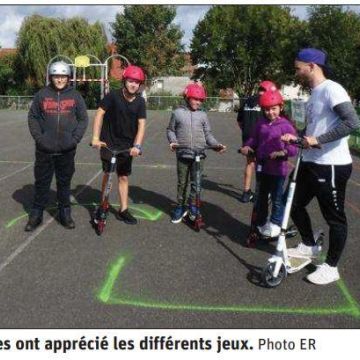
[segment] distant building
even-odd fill
[[[290,84],[292,85],[285,85],[281,87],[281,92],[286,100],[290,100],[297,99],[307,100],[309,97],[309,96],[308,92],[304,91],[301,87],[300,85]]]
[[[17,51],[17,49],[15,48],[0,48],[0,59],[8,55],[15,55]]]
[[[109,73],[109,77],[113,78],[120,81],[122,80],[123,66],[121,59],[117,58],[113,58],[111,61],[111,65]],[[115,44],[110,42],[107,46],[107,48],[109,56],[117,54],[117,49]]]
[[[181,95],[186,85],[191,81],[190,77],[184,76],[167,76],[165,77],[157,77],[152,80],[149,90],[150,94],[154,94],[158,93],[167,92],[174,96],[178,96]]]

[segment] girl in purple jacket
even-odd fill
[[[284,209],[284,205],[282,200],[283,194],[283,186],[289,171],[288,164],[288,158],[296,155],[297,149],[295,146],[281,141],[281,135],[288,133],[296,135],[296,131],[289,119],[283,113],[283,99],[281,93],[277,90],[273,91],[267,91],[260,97],[259,102],[265,116],[258,120],[251,136],[241,149],[242,155],[247,155],[253,152],[256,157],[257,173],[259,177],[259,189],[256,202],[257,217],[256,220],[258,229],[261,234],[267,237],[275,237],[279,235]],[[268,201],[270,193],[272,204],[271,215],[268,222]]]

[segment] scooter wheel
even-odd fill
[[[292,225],[287,229],[286,234],[286,238],[290,238],[295,237],[298,233],[298,231],[295,225]]]
[[[103,232],[105,228],[105,221],[101,220],[99,220],[97,224],[95,225],[97,225],[96,228],[97,235],[99,235],[100,236]]]
[[[248,236],[246,240],[246,246],[250,248],[255,248],[259,237],[257,233],[254,231],[248,235]]]
[[[284,280],[286,276],[286,271],[285,266],[286,265],[282,264],[277,277],[274,277],[273,272],[274,274],[275,264],[276,263],[272,262],[267,264],[263,270],[262,275],[262,279],[265,285],[266,285],[271,288],[276,287]]]

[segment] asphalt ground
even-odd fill
[[[101,237],[97,236],[89,223],[91,213],[100,196],[101,168],[97,152],[88,146],[91,134],[91,125],[78,149],[76,157],[76,172],[71,186],[74,199],[73,216],[76,222],[76,230],[66,230],[56,221],[55,183],[52,184],[51,199],[45,215],[43,225],[31,234],[23,232],[33,195],[33,175],[34,145],[27,126],[26,112],[0,111],[0,314],[0,328],[359,328],[360,324],[360,250],[357,242],[360,229],[360,160],[355,157],[352,177],[349,183],[346,204],[349,227],[348,241],[339,268],[342,279],[336,283],[325,286],[316,286],[306,281],[305,276],[315,268],[313,264],[295,274],[289,275],[278,288],[269,289],[259,284],[259,275],[275,248],[275,243],[259,243],[255,249],[249,249],[245,245],[252,205],[239,203],[244,159],[236,153],[241,141],[234,113],[208,113],[214,134],[229,150],[222,155],[210,151],[205,162],[203,201],[204,228],[198,233],[185,223],[175,225],[170,223],[170,213],[176,197],[176,179],[175,156],[168,149],[165,133],[170,113],[149,111],[143,157],[134,160],[133,173],[130,178],[130,207],[139,219],[139,224],[135,226],[127,225],[116,220],[114,213],[118,207],[117,193],[113,190],[111,200],[113,206],[105,231]],[[327,248],[327,227],[314,200],[310,208],[314,229],[321,227],[326,229],[325,252]],[[288,246],[295,246],[300,238],[296,237],[288,241]]]

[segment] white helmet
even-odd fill
[[[66,63],[62,61],[59,61],[52,63],[49,68],[49,74],[50,76],[55,75],[62,75],[69,76],[70,78],[71,72],[70,66]]]

